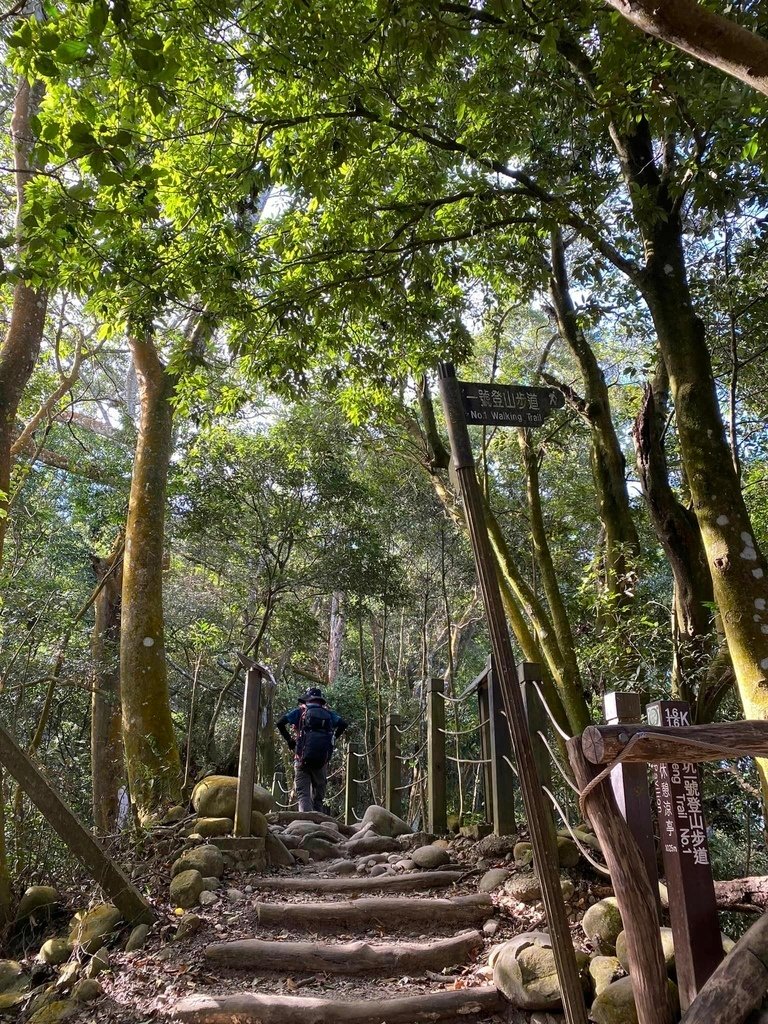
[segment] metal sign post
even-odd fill
[[[492,644],[495,671],[498,675],[503,703],[515,750],[522,794],[529,826],[535,866],[542,887],[542,899],[549,926],[567,1024],[586,1024],[586,1012],[582,988],[561,891],[557,851],[548,808],[545,803],[538,777],[496,572],[487,532],[482,501],[466,422],[483,423],[483,411],[494,412],[493,392],[498,392],[503,404],[504,393],[498,385],[464,385],[465,397],[452,364],[441,363],[438,370],[440,390],[450,441],[453,466],[463,502]],[[487,396],[477,391],[477,408],[467,405],[475,393],[466,394],[467,387],[490,392]],[[530,425],[523,422],[494,419],[487,421],[497,425],[507,422],[517,426]],[[546,392],[550,389],[507,389],[524,395],[526,391]],[[553,407],[563,403],[555,400]]]

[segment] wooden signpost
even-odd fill
[[[441,363],[438,370],[441,397],[449,435],[453,466],[463,502],[492,644],[495,671],[498,675],[502,699],[513,741],[536,867],[542,890],[542,899],[548,922],[567,1024],[586,1024],[586,1012],[582,988],[561,891],[557,851],[550,817],[539,782],[498,581],[485,522],[483,500],[477,480],[467,423],[478,424],[528,426],[541,424],[548,409],[541,409],[541,393],[549,395],[550,389],[505,388],[499,385],[463,384],[458,381],[452,364]],[[564,402],[553,390],[550,408],[556,408]],[[538,417],[533,423],[527,419],[528,414]],[[510,404],[514,397],[514,414]]]
[[[250,663],[246,673],[240,748],[234,831],[235,837],[250,837],[252,831],[251,818],[252,814],[258,740],[262,674],[261,668],[254,663]]]
[[[676,762],[654,765],[655,790],[659,821],[660,839],[669,896],[670,915],[675,952],[675,961],[681,1008],[685,1010],[722,960],[723,952],[703,810],[699,769],[695,763]],[[658,701],[647,706],[648,723],[653,726],[675,728],[690,726],[690,704],[680,701]]]
[[[649,791],[647,766],[643,764],[619,764],[611,773],[611,783],[618,808],[627,823],[640,850],[652,889],[656,895],[659,917],[662,910],[658,894],[658,869]],[[611,725],[638,724],[641,718],[641,698],[637,693],[612,691],[604,695],[603,706],[606,723]]]
[[[401,718],[399,714],[391,713],[387,715],[385,739],[385,808],[397,816],[401,816],[402,799],[401,780],[402,776],[400,750],[401,746],[399,729],[401,724]]]

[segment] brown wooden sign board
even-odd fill
[[[723,952],[703,810],[699,769],[694,763],[671,763],[654,766],[655,789],[660,831],[660,840],[668,889],[677,978],[681,1007],[685,1010],[722,960]],[[648,725],[672,728],[690,726],[690,704],[680,701],[658,701],[646,707]]]
[[[565,400],[561,392],[553,388],[457,381],[466,422],[471,425],[530,427],[540,426],[552,411],[564,406]]]

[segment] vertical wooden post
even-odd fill
[[[401,791],[397,790],[401,783],[400,739],[399,728],[402,720],[398,714],[391,713],[387,716],[385,748],[385,777],[386,809],[401,817]]]
[[[351,740],[346,744],[345,763],[345,783],[344,820],[346,825],[350,826],[355,824],[358,799],[358,785],[356,781],[356,776],[358,760],[356,756],[356,744]]]
[[[549,722],[539,692],[535,686],[536,682],[541,683],[542,677],[541,666],[535,663],[522,662],[517,664],[517,673],[521,688],[521,693],[526,714],[536,768],[541,785],[552,790],[552,779],[550,755],[544,742],[539,734],[547,735]]]
[[[261,673],[258,668],[250,667],[246,673],[242,720],[234,830],[235,837],[246,837],[251,835],[251,817],[253,802],[253,790],[255,782],[261,687]]]
[[[491,738],[491,727],[488,694],[488,689],[491,661],[489,656],[484,678],[479,679],[477,690],[479,720],[481,724],[480,733],[481,757],[484,762],[482,766],[483,773],[484,807],[485,819],[488,824],[494,825],[493,784]]]
[[[722,960],[723,951],[704,819],[698,765],[689,763],[654,765],[655,786],[663,860],[669,896],[670,916],[674,942],[676,971],[681,1007],[685,1010]],[[690,704],[682,701],[657,701],[646,707],[649,725],[677,727],[690,725]]]
[[[441,834],[447,831],[446,778],[446,756],[444,682],[442,678],[432,678],[428,680],[427,701],[427,797],[428,831],[434,834]]]
[[[493,662],[488,675],[487,694],[487,702],[489,717],[490,741],[490,765],[494,834],[499,835],[512,835],[516,833],[514,793],[514,771],[506,759],[512,762],[513,752],[510,736],[510,729],[505,712],[498,673],[493,670]]]
[[[658,868],[649,790],[647,766],[643,764],[621,764],[611,771],[611,784],[618,808],[625,820],[640,850],[652,890],[656,896],[657,912],[661,918],[661,908],[658,886]],[[606,724],[632,724],[641,722],[642,715],[640,695],[635,693],[611,691],[604,695],[603,707]]]
[[[628,827],[618,810],[611,786],[606,778],[584,798],[585,810],[594,829],[607,863],[625,930],[634,998],[639,1024],[672,1024],[673,1016],[669,1000],[667,975],[661,943],[655,900],[640,853]],[[576,736],[567,742],[569,760],[579,789],[582,793],[600,770],[589,764],[583,754],[581,736]]]
[[[486,526],[483,500],[478,484],[459,386],[452,363],[441,363],[438,372],[442,402],[449,435],[453,466],[462,499],[485,608],[493,654],[493,676],[497,678],[503,706],[514,743],[522,793],[527,815],[536,868],[541,883],[542,897],[550,932],[566,1020],[570,1024],[587,1024],[582,986],[561,891],[557,852],[550,817],[539,785],[518,682],[508,628]]]

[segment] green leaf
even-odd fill
[[[161,70],[165,62],[162,53],[153,52],[138,47],[132,51],[132,55],[137,66],[143,70],[151,72]]]
[[[89,26],[90,30],[97,38],[101,36],[107,24],[109,16],[109,8],[106,0],[94,0],[89,16]]]
[[[35,67],[38,74],[43,77],[54,78],[58,77],[59,73],[59,67],[51,57],[45,54],[36,57],[35,62]]]
[[[63,63],[74,63],[84,57],[88,50],[88,43],[82,40],[72,40],[60,44],[56,49],[55,53],[57,60]]]

